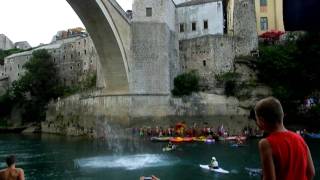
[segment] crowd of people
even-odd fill
[[[223,125],[221,125],[217,128],[208,126],[206,123],[201,127],[198,127],[196,123],[192,124],[194,125],[190,127],[187,126],[185,122],[180,122],[171,127],[166,128],[159,126],[154,127],[148,126],[150,127],[133,128],[132,131],[133,135],[138,135],[142,137],[194,137],[198,137],[203,136],[207,137],[209,136],[216,137],[221,136],[225,137],[229,136],[229,132],[225,129]],[[257,130],[248,127],[244,129],[243,129],[242,133],[237,135],[248,136],[257,132]]]

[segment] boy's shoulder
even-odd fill
[[[286,131],[284,132],[280,132],[272,133],[265,139],[271,144],[277,144],[283,142],[287,142],[289,141],[291,145],[296,144],[305,144],[305,142],[302,136],[294,132],[290,131]]]

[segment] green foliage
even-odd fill
[[[232,72],[228,72],[223,74],[217,75],[216,76],[217,81],[223,84],[226,96],[236,96],[238,90],[240,85],[237,83],[240,77],[240,74],[238,73]]]
[[[289,41],[283,44],[270,46],[260,46],[260,56],[257,62],[258,76],[259,80],[271,87],[273,91],[274,96],[278,98],[286,104],[289,108],[295,107],[289,110],[294,112],[297,107],[294,105],[298,101],[302,102],[303,99],[315,91],[320,90],[320,75],[319,71],[320,69],[320,33],[307,33],[306,35],[302,36],[296,41]]]
[[[97,78],[96,74],[94,74],[86,77],[82,82],[72,86],[66,87],[64,87],[63,97],[69,96],[76,93],[88,90],[93,88],[96,87],[96,82]]]
[[[14,48],[16,49],[2,50],[0,48],[0,65],[3,65],[4,63],[4,58],[11,55],[12,54],[19,53],[25,51],[25,50],[18,49]]]
[[[9,93],[8,92],[4,94],[5,95],[0,96],[0,117],[3,118],[9,115],[14,104],[13,99],[11,98]]]
[[[192,93],[193,92],[198,92],[199,90],[199,76],[197,72],[195,71],[190,71],[192,72],[184,73],[182,74],[177,76],[174,80],[174,90],[173,88],[172,93],[174,96],[178,96],[191,95]]]
[[[52,99],[54,99],[64,94],[64,88],[60,85],[56,69],[52,61],[50,61],[50,54],[45,50],[39,50],[33,52],[32,57],[23,67],[26,71],[25,75],[18,80],[12,83],[6,94],[0,97],[0,108],[5,107],[3,111],[1,111],[1,116],[9,115],[13,107],[18,106],[22,111],[23,120],[28,121],[39,121],[44,120],[45,116],[45,112],[47,103]]]
[[[83,90],[86,90],[96,87],[97,75],[95,74],[88,76],[81,84]]]
[[[223,74],[217,75],[216,74],[216,79],[219,81],[232,81],[237,80],[240,76],[240,74],[238,73],[232,72],[228,72]]]

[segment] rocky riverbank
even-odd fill
[[[160,126],[165,127],[170,126],[178,122],[184,121],[188,124],[197,123],[207,123],[211,126],[216,127],[223,124],[226,129],[231,133],[236,134],[241,132],[243,128],[255,124],[248,119],[250,109],[244,107],[244,103],[233,97],[227,97],[222,95],[199,93],[188,97],[178,98],[171,97],[170,95],[143,95],[139,94],[135,95],[114,95],[100,94],[95,92],[90,94],[78,94],[59,101],[50,103],[48,108],[46,121],[41,124],[41,130],[45,133],[51,133],[75,136],[84,136],[99,137],[104,135],[106,129],[110,128],[119,129],[133,128],[145,126]],[[247,101],[246,106],[249,106]]]

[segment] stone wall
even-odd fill
[[[120,126],[124,128],[161,125],[165,127],[170,125],[174,125],[176,122],[184,120],[188,123],[195,123],[209,122],[213,127],[222,124],[232,133],[238,133],[242,128],[248,124],[247,116],[249,112],[239,107],[239,101],[234,98],[227,98],[223,96],[208,94],[195,94],[190,97],[182,98],[174,98],[167,95],[105,95],[95,92],[96,93],[77,95],[49,104],[48,108],[46,121],[42,123],[42,131],[46,133],[53,133],[71,135],[99,136],[102,128],[101,124],[108,125]]]
[[[132,22],[132,35],[133,33],[132,46],[133,59],[132,63],[130,88],[131,92],[138,93],[148,93],[157,94],[162,93],[166,94],[170,92],[173,78],[178,71],[178,42],[175,33],[171,31],[167,25],[162,23],[136,22]]]
[[[193,70],[198,70],[200,77],[200,84],[203,90],[208,90],[214,88],[215,80],[215,76],[219,74],[225,73],[233,70],[233,67],[235,55],[234,41],[233,37],[228,36],[214,35],[203,36],[203,37],[180,41],[180,57],[181,67],[184,72],[187,72]]]
[[[235,0],[234,2],[233,23],[233,27],[236,45],[236,56],[239,56],[248,55],[253,51],[258,49],[258,36],[256,28],[256,20],[255,7],[254,0]]]
[[[175,5],[172,0],[134,0],[133,5],[133,22],[143,22],[162,23],[166,23],[171,31],[175,31]],[[152,15],[149,17],[146,16],[146,8],[151,8],[152,10]]]
[[[0,49],[2,50],[6,50],[14,48],[13,42],[6,36],[4,34],[0,34]]]
[[[8,79],[6,78],[0,78],[0,96],[4,94],[6,91],[8,87]]]

